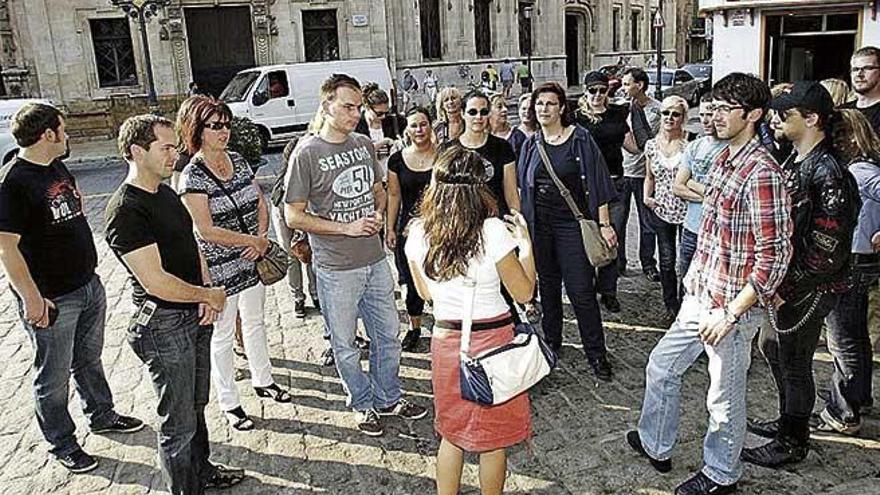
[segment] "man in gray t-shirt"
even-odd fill
[[[316,124],[321,124],[315,134],[304,137],[292,154],[286,178],[285,217],[289,227],[309,233],[313,254],[313,264],[319,297],[338,372],[347,394],[347,405],[355,411],[358,429],[366,435],[378,436],[384,433],[379,416],[393,415],[409,419],[420,419],[427,414],[426,409],[402,399],[398,375],[401,347],[398,337],[400,325],[394,295],[394,281],[378,234],[384,223],[385,194],[381,179],[382,173],[369,138],[352,133],[359,121],[363,98],[358,81],[346,75],[333,75],[322,83],[320,94],[321,104]],[[360,351],[354,343],[358,317],[362,318],[370,344],[370,374],[364,373],[360,363]]]

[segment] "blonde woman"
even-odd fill
[[[686,202],[673,193],[674,180],[680,166],[684,149],[687,143],[683,126],[687,118],[688,104],[684,99],[678,96],[670,96],[661,101],[661,127],[656,137],[648,141],[645,146],[646,164],[646,176],[644,184],[644,204],[655,213],[652,219],[658,242],[660,279],[666,313],[665,318],[670,324],[678,312],[680,302],[676,271],[676,240],[679,228],[685,218],[687,207]]]
[[[848,83],[840,79],[831,78],[820,81],[820,84],[828,91],[832,98],[835,108],[839,108],[851,100],[851,92]]]
[[[501,94],[490,97],[490,116],[489,120],[491,132],[495,136],[506,140],[510,144],[518,158],[521,145],[525,141],[526,136],[519,128],[511,127],[508,118],[508,112],[507,103]]]
[[[439,93],[436,102],[436,110],[437,120],[434,125],[434,129],[438,144],[457,139],[465,130],[465,125],[461,114],[462,100],[462,96],[459,90],[453,87],[445,87]]]

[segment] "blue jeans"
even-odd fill
[[[676,320],[651,353],[646,369],[646,382],[645,395],[638,430],[644,448],[651,457],[662,460],[670,458],[676,443],[679,421],[682,377],[705,350],[709,359],[708,369],[710,383],[706,402],[709,414],[709,425],[704,440],[703,473],[718,484],[728,485],[736,482],[742,474],[740,455],[746,433],[746,379],[751,357],[751,343],[759,328],[766,323],[766,314],[756,307],[742,315],[736,327],[716,346],[704,345],[697,332],[699,323],[709,310],[693,295],[686,295]]]
[[[682,282],[687,273],[696,251],[698,239],[698,234],[691,231],[686,228],[682,228],[679,240],[678,271],[679,278]],[[680,282],[679,289],[679,294],[683,297],[685,293],[684,286]]]
[[[850,423],[858,423],[860,419],[859,407],[872,404],[872,388],[873,354],[868,328],[868,292],[877,279],[877,275],[863,272],[856,264],[853,268],[854,287],[848,292],[841,294],[838,304],[830,313],[826,320],[828,327],[828,349],[833,358],[834,370],[831,380],[831,393],[830,400],[826,406],[837,419]]]
[[[322,302],[322,310],[335,358],[337,370],[347,394],[347,405],[354,410],[361,411],[395,405],[401,398],[400,383],[398,378],[401,347],[398,337],[400,324],[394,298],[394,283],[390,267],[385,258],[373,264],[352,270],[330,270],[316,263],[314,267],[318,285],[319,298]],[[354,342],[358,315],[363,320],[367,336],[370,341],[370,374],[365,374],[360,364],[360,352]]]
[[[201,494],[204,490],[204,480],[210,476],[213,468],[208,461],[210,451],[204,413],[210,391],[210,350],[212,326],[200,326],[197,310],[158,308],[145,326],[137,324],[137,313],[129,325],[128,342],[137,356],[147,366],[158,400],[156,411],[159,421],[158,442],[160,465],[167,486],[171,494]]]
[[[678,278],[676,272],[676,245],[679,229],[679,225],[666,222],[655,215],[652,220],[657,239],[659,259],[659,272],[664,304],[667,310],[677,312],[680,304]]]
[[[619,266],[625,266],[625,259],[622,265],[616,261],[596,270],[598,291],[601,294],[617,294],[618,279],[620,274]],[[623,219],[624,212],[624,207],[621,199],[623,178],[615,178],[614,182],[618,195],[618,199],[608,204],[610,220],[620,243],[626,235],[625,227],[626,223]],[[624,230],[619,230],[619,225],[623,225]]]
[[[655,215],[644,203],[644,177],[623,177],[615,180],[617,186],[619,198],[622,207],[618,216],[612,220],[619,239],[618,250],[618,266],[622,269],[626,267],[626,228],[631,206],[630,200],[634,196],[639,219],[639,233],[640,237],[639,250],[639,257],[642,269],[644,271],[657,269],[657,263],[654,257],[657,242],[651,220]]]
[[[19,299],[19,315],[35,350],[33,365],[33,393],[38,424],[45,438],[51,445],[50,452],[57,457],[64,457],[80,449],[75,436],[75,425],[68,411],[69,382],[72,375],[82,408],[91,429],[99,429],[115,422],[118,416],[114,411],[112,395],[104,373],[101,358],[103,348],[106,305],[105,289],[96,274],[87,284],[71,292],[52,299],[59,312],[54,325],[48,328],[36,328],[25,321],[22,303]]]

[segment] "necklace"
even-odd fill
[[[565,133],[566,129],[564,126],[559,133],[554,135],[549,135],[545,136],[545,140],[549,143],[554,143],[559,141]]]
[[[416,167],[412,169],[415,171],[424,171],[431,168],[432,163],[436,154],[434,150],[430,149],[426,152],[420,152],[416,149],[411,149],[409,152],[409,157],[416,162]]]

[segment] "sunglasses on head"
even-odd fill
[[[587,87],[587,92],[591,95],[599,94],[603,95],[608,93],[608,87],[602,86],[596,86],[588,88]]]
[[[678,118],[682,116],[682,113],[677,111],[668,110],[664,110],[660,112],[662,116],[671,116],[675,118]]]
[[[227,130],[231,129],[231,121],[226,121],[224,122],[216,122],[206,123],[205,126],[207,128],[216,131],[223,129],[227,129]]]
[[[488,116],[490,112],[491,111],[487,108],[479,109],[471,108],[466,111],[467,114],[471,116],[478,116],[476,115],[484,116]]]

